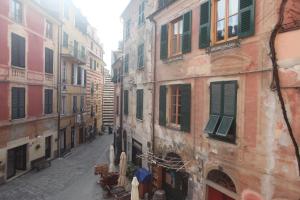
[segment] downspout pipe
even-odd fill
[[[120,128],[121,134],[120,132],[122,139],[121,137],[122,145],[122,152],[125,152],[124,138],[123,131],[123,89],[124,91],[123,84],[123,58],[122,60],[122,66],[120,70],[120,112],[119,110],[120,114]]]
[[[61,157],[60,144],[60,139],[61,141],[60,134],[61,114],[61,42],[62,24],[60,24],[58,30],[58,45],[57,62],[57,99],[57,111],[58,115],[57,130],[57,147],[58,157]]]
[[[152,101],[152,153],[155,154],[155,118],[156,114],[155,110],[156,104],[156,78],[157,58],[157,50],[156,52],[157,46],[157,41],[156,43],[157,37],[156,33],[157,29],[157,22],[152,18],[154,17],[149,17],[150,21],[153,22],[154,26],[154,48],[152,51],[154,55],[153,58],[153,84]]]

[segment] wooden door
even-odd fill
[[[209,186],[207,186],[207,200],[235,200],[230,197],[215,189]]]
[[[45,157],[46,159],[51,158],[51,136],[47,137],[45,139]]]
[[[8,149],[7,156],[7,179],[11,178],[11,177],[15,176],[16,172],[15,163],[15,151],[14,149],[10,149],[9,151]]]
[[[15,148],[15,168],[18,170],[26,170],[27,166],[26,167],[27,159],[27,145],[25,145]]]

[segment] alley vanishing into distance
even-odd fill
[[[109,135],[97,136],[96,139],[90,143],[84,144],[73,150],[66,158],[56,159],[52,161],[51,167],[38,172],[34,170],[0,187],[0,200],[76,200],[74,199],[91,200],[102,199],[102,189],[96,182],[98,177],[94,175],[94,165],[98,163],[103,163],[108,162],[108,154],[109,146],[112,142],[113,136]]]

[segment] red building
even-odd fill
[[[57,74],[59,30],[59,22],[53,13],[44,9],[35,1],[7,0],[0,0],[0,47],[1,51],[0,56],[0,178],[0,182],[3,182],[30,169],[32,161],[43,158],[48,159],[55,157],[57,146],[57,108],[56,104],[57,88]]]

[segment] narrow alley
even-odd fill
[[[97,139],[88,144],[81,145],[65,158],[53,160],[50,167],[39,172],[31,171],[25,175],[14,180],[0,187],[0,200],[63,200],[90,200],[101,199],[102,195],[102,190],[100,186],[96,184],[97,178],[94,174],[93,167],[96,163],[108,162],[108,152],[109,146],[112,142],[112,136],[108,135],[104,135],[96,138]]]

